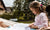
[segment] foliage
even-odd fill
[[[8,20],[12,18],[12,15],[7,14],[3,14],[1,17],[5,19],[9,19]]]
[[[14,3],[14,7],[13,7],[15,11],[13,15],[13,18],[17,18],[19,20],[30,20],[34,19],[34,15],[30,10],[28,6],[29,6],[30,1],[28,0],[23,0],[25,1],[21,0],[16,0]],[[23,7],[20,5],[22,5],[21,1],[23,1],[24,2]],[[24,10],[21,10],[21,6],[23,9]]]
[[[10,8],[11,10],[12,12],[13,10],[12,14],[14,15],[6,14],[0,15],[0,17],[7,19],[16,18],[19,20],[33,20],[34,18],[34,14],[30,11],[29,7],[29,3],[35,0],[15,0],[14,2],[14,6]],[[46,4],[41,3],[44,5],[48,4],[47,3],[47,1],[45,1]],[[44,1],[39,1],[42,2]]]
[[[40,4],[46,5],[44,6],[48,5],[48,0],[38,0],[38,1],[43,3]]]

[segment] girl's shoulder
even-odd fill
[[[46,16],[46,13],[42,12],[41,11],[40,16]]]
[[[38,15],[34,17],[46,17],[47,16],[46,13],[42,12]]]

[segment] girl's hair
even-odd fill
[[[42,3],[41,5],[38,1],[34,1],[29,4],[29,8],[35,8],[36,10],[38,7],[40,12],[44,12],[44,7],[43,9]]]

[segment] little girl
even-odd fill
[[[39,5],[41,4],[37,1],[34,1],[30,3],[29,7],[32,12],[36,15],[35,18],[35,22],[29,25],[28,27],[33,28],[33,30],[36,30],[36,28],[40,29],[43,28],[47,28],[48,26],[48,20],[47,16],[42,7],[42,5]]]

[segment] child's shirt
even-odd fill
[[[44,27],[48,27],[48,19],[46,15],[46,13],[42,12],[40,14],[35,17],[35,21],[34,25],[38,26],[38,28]]]

